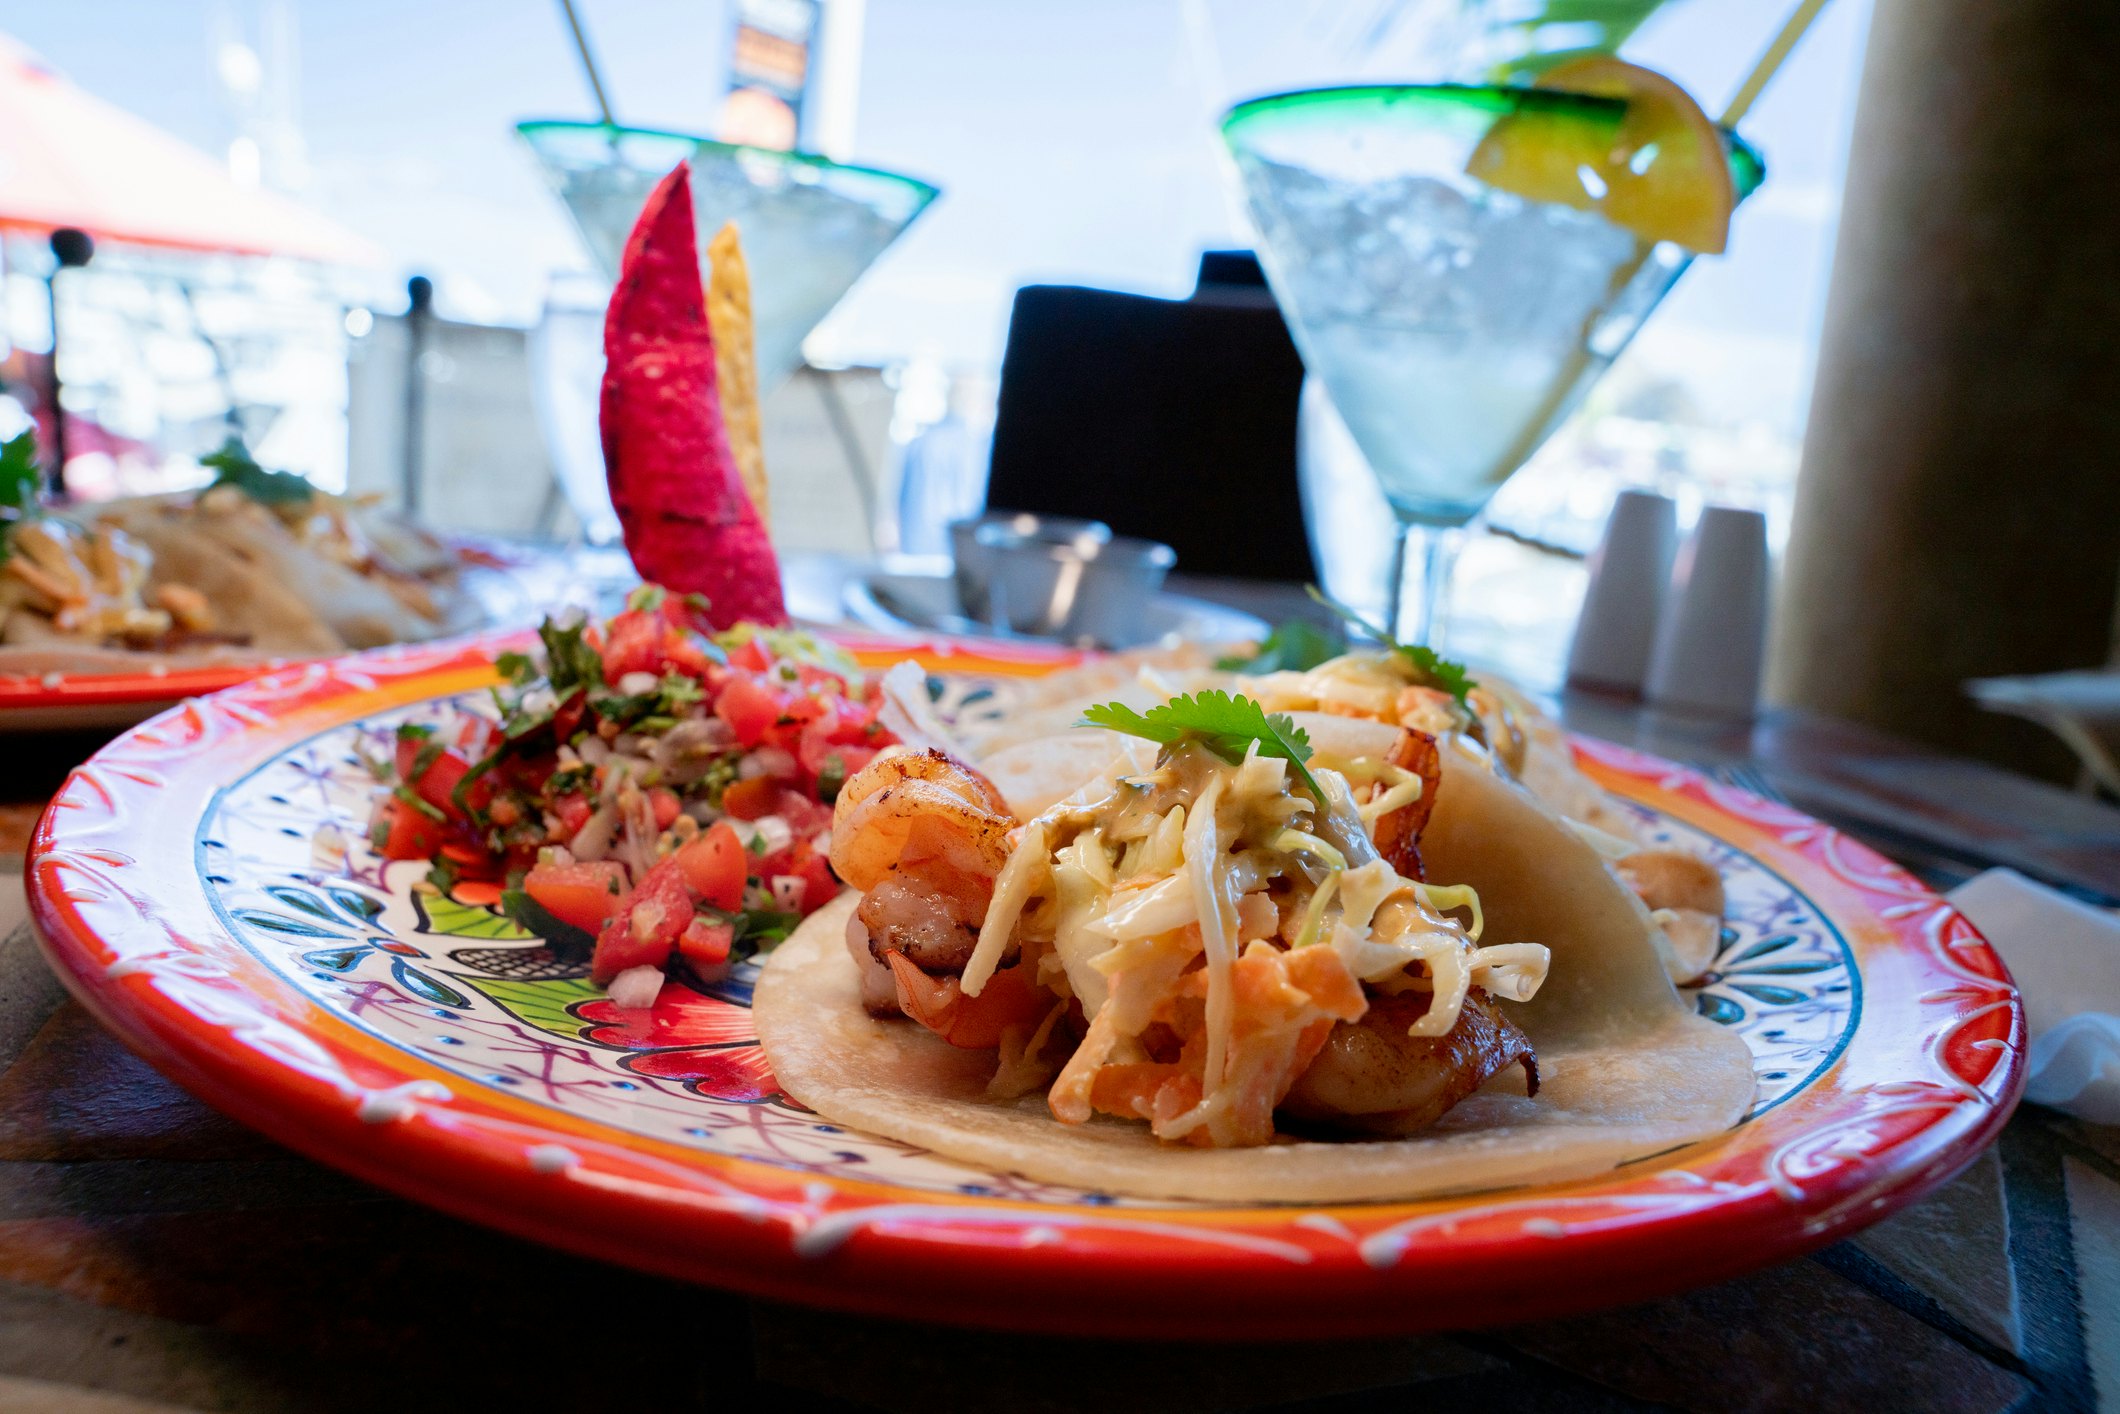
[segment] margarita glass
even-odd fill
[[[1443,602],[1461,530],[1564,421],[1692,260],[1694,251],[1614,222],[1600,165],[1624,152],[1611,187],[1648,180],[1662,154],[1654,141],[1624,149],[1627,100],[1540,89],[1441,85],[1324,89],[1256,99],[1233,108],[1221,125],[1259,235],[1259,256],[1310,374],[1324,386],[1397,517],[1399,533],[1388,586],[1391,628],[1402,640],[1435,644],[1442,627]],[[1735,198],[1750,193],[1764,176],[1758,153],[1724,130],[1718,136]]]
[[[760,389],[769,392],[801,363],[801,344],[868,268],[939,193],[931,184],[887,171],[832,162],[819,156],[726,144],[682,134],[593,123],[538,121],[517,125],[608,279],[615,279],[627,236],[654,185],[680,161],[689,162],[699,238],[703,245],[728,221],[736,221],[750,274]]]

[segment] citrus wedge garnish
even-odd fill
[[[1669,78],[1617,58],[1599,55],[1570,60],[1542,74],[1536,87],[1625,100],[1627,107],[1614,123],[1583,113],[1527,107],[1501,118],[1484,136],[1467,166],[1468,174],[1494,187],[1534,200],[1590,210],[1648,240],[1668,240],[1705,255],[1723,252],[1736,195],[1720,133],[1690,96]]]

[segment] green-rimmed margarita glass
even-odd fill
[[[1525,198],[1467,175],[1484,137],[1506,120],[1566,151],[1589,150],[1621,129],[1625,100],[1523,88],[1422,85],[1312,90],[1251,100],[1232,109],[1221,125],[1257,230],[1260,259],[1306,364],[1340,413],[1399,522],[1389,585],[1392,628],[1405,641],[1437,643],[1459,532],[1564,421],[1692,260],[1693,252],[1669,242],[1642,239],[1592,209]],[[1726,130],[1722,136],[1738,198],[1755,190],[1765,171],[1758,153]],[[1657,160],[1652,144],[1634,158],[1637,174]],[[1599,177],[1584,167],[1579,179],[1593,192]]]

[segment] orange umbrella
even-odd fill
[[[68,226],[105,241],[198,251],[285,255],[339,265],[379,266],[387,258],[377,245],[284,196],[236,183],[221,163],[144,121],[74,86],[19,43],[0,34],[0,229],[43,233]]]

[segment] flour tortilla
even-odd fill
[[[1338,1202],[1401,1199],[1579,1179],[1725,1130],[1742,1118],[1754,1091],[1749,1051],[1735,1035],[1684,1007],[1657,960],[1646,912],[1591,849],[1527,793],[1452,750],[1421,847],[1432,878],[1476,886],[1484,904],[1488,942],[1539,941],[1553,950],[1552,972],[1533,1003],[1503,1005],[1538,1047],[1541,1088],[1528,1099],[1520,1069],[1513,1066],[1419,1137],[1281,1142],[1258,1148],[1210,1150],[1164,1145],[1143,1125],[1101,1116],[1080,1127],[1058,1124],[1040,1093],[1005,1102],[986,1098],[993,1053],[958,1050],[910,1022],[874,1020],[864,1013],[843,935],[856,900],[850,894],[813,916],[772,955],[755,992],[754,1016],[767,1057],[786,1093],[836,1122],[896,1139],[986,1169],[1113,1193],[1216,1202]],[[1057,774],[1074,768],[1076,747],[1054,747],[1048,758]],[[1361,749],[1360,730],[1375,724],[1349,722],[1340,743]],[[1055,790],[1026,776],[1017,789]]]

